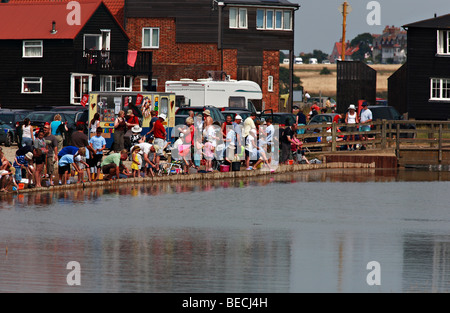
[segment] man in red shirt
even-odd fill
[[[162,113],[158,116],[158,120],[154,123],[153,127],[150,131],[149,133],[153,132],[154,136],[154,144],[156,151],[156,170],[157,168],[158,170],[159,166],[160,157],[164,155],[164,150],[167,144],[166,139],[166,135],[167,137],[166,131],[162,123],[166,120],[166,115]]]

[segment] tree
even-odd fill
[[[363,33],[358,35],[352,40],[351,39],[350,45],[351,47],[355,47],[359,46],[359,50],[352,55],[352,59],[355,60],[361,60],[361,61],[365,60],[366,53],[372,56],[371,46],[373,45],[373,36],[369,33]]]
[[[280,67],[279,80],[280,90],[280,94],[285,94],[289,92],[289,84],[290,80],[289,69],[288,69],[284,67]],[[301,90],[302,88],[301,83],[302,83],[299,77],[295,75],[294,74],[293,81],[293,89],[296,90]]]

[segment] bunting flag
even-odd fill
[[[81,106],[82,104],[84,108],[85,107],[89,99],[89,95],[88,94],[84,94],[82,98],[80,104],[81,102]]]

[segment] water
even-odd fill
[[[0,205],[0,292],[214,292],[290,293],[303,292],[448,292],[450,288],[449,266],[450,246],[449,226],[450,220],[449,200],[450,172],[406,170],[377,171],[372,169],[314,171],[257,178],[251,181],[217,181],[171,184],[128,186],[106,190],[95,189],[24,195],[4,198]],[[80,286],[69,286],[67,279],[73,268],[65,268],[71,260],[81,265]],[[369,286],[366,279],[374,269],[366,267],[370,261],[378,261],[380,285]]]

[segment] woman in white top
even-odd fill
[[[356,111],[355,105],[351,104],[348,109],[348,111],[345,118],[345,123],[348,125],[346,131],[349,132],[356,132],[357,128],[356,126],[359,122],[359,120],[358,115]],[[351,135],[347,135],[347,141],[353,141],[355,140],[355,136],[356,135],[352,134]],[[347,150],[355,150],[355,146],[354,145],[350,145]]]
[[[25,118],[24,120],[24,124],[22,126],[22,146],[27,146],[31,148],[32,148],[33,142],[34,141],[33,128],[30,124],[30,120],[29,118]]]
[[[95,113],[93,118],[90,122],[90,131],[91,137],[94,136],[96,136],[96,131],[100,124],[100,117],[99,113]]]

